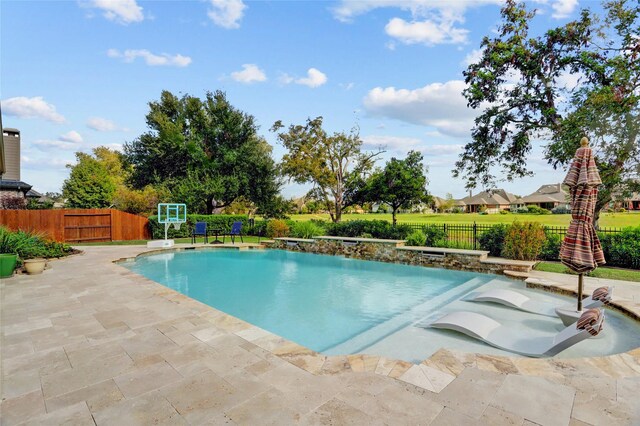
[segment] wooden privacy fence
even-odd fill
[[[32,231],[46,234],[55,241],[64,242],[95,242],[133,240],[143,240],[151,238],[149,226],[147,218],[113,209],[56,209],[54,210],[0,210],[0,225],[16,230]]]

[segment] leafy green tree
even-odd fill
[[[368,179],[363,191],[365,200],[384,203],[390,206],[392,210],[393,226],[398,222],[396,216],[399,209],[408,209],[415,205],[428,200],[428,195],[426,189],[427,179],[425,173],[425,168],[422,162],[423,158],[422,154],[416,151],[410,151],[404,160],[393,158],[385,165],[384,169],[376,172]]]
[[[87,153],[77,152],[76,154],[77,164],[66,166],[71,169],[69,178],[64,181],[63,188],[63,195],[67,199],[66,206],[74,208],[104,208],[110,206],[116,189],[116,185],[104,164],[96,158]]]
[[[314,187],[307,196],[320,202],[328,211],[333,222],[339,222],[345,208],[356,203],[355,196],[363,182],[363,176],[370,171],[379,152],[373,153],[361,153],[362,140],[354,129],[349,135],[342,132],[329,135],[322,127],[323,117],[318,117],[314,119],[308,119],[305,125],[290,125],[286,132],[277,133],[277,138],[288,151],[283,157],[281,165],[283,174],[290,177],[297,183],[303,184],[310,183]],[[277,121],[272,127],[272,131],[277,132],[284,127],[281,121]]]
[[[171,190],[173,201],[187,203],[191,212],[212,213],[214,199],[218,208],[226,207],[242,196],[258,205],[269,203],[278,192],[280,187],[276,165],[271,156],[271,147],[264,139],[258,136],[254,117],[239,110],[229,103],[224,92],[207,93],[204,100],[188,95],[179,98],[167,91],[163,91],[160,100],[149,103],[150,110],[146,117],[149,130],[132,142],[125,144],[125,156],[132,169],[129,181],[136,188],[142,188],[148,185],[161,185]]]
[[[439,211],[442,212],[446,212],[450,211],[454,208],[455,204],[455,201],[451,193],[447,193],[444,200],[441,203],[439,207]]]
[[[295,203],[291,200],[286,200],[283,196],[279,195],[273,198],[270,202],[264,204],[258,209],[257,213],[262,216],[266,219],[286,219],[289,217],[288,215],[296,211],[296,207]]]
[[[638,142],[640,127],[640,5],[637,1],[617,0],[604,2],[606,16],[602,19],[588,9],[582,10],[578,19],[536,36],[530,34],[530,25],[536,13],[512,0],[508,0],[501,11],[502,21],[495,38],[485,37],[481,44],[482,56],[477,63],[470,65],[464,74],[467,87],[464,92],[470,107],[482,110],[472,131],[472,141],[466,145],[452,174],[466,178],[468,187],[495,185],[496,164],[502,166],[508,180],[532,174],[527,165],[533,139],[546,139],[550,141],[545,147],[545,157],[554,168],[565,166],[571,162],[582,136],[589,136],[603,182],[596,206],[597,213],[611,201],[612,194],[618,191],[629,192],[640,185],[640,150]],[[567,77],[579,78],[579,85],[566,85]]]

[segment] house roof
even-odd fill
[[[569,196],[567,191],[563,189],[561,184],[550,184],[541,186],[538,190],[531,194],[526,196],[519,200],[519,202],[526,203],[545,203],[549,202],[566,203],[568,202],[568,198]]]
[[[502,189],[496,189],[498,190],[484,191],[472,196],[469,196],[456,201],[456,205],[509,205],[517,200],[516,196]]]
[[[22,191],[26,193],[33,187],[27,183],[18,180],[2,179],[0,182],[0,190],[18,190]]]

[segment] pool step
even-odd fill
[[[434,297],[371,328],[341,343],[323,350],[321,352],[327,355],[352,354],[361,351],[402,328],[413,323],[422,322],[424,318],[432,315],[434,310],[459,298],[463,295],[491,281],[494,277],[476,277],[464,283],[463,283],[444,293]]]

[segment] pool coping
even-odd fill
[[[348,372],[369,372],[399,380],[432,392],[438,393],[454,380],[465,368],[470,367],[507,374],[512,373],[556,379],[567,369],[593,374],[593,369],[601,371],[605,377],[617,377],[640,376],[640,347],[621,353],[603,356],[560,359],[552,358],[521,358],[456,351],[442,348],[418,364],[386,357],[362,354],[350,355],[324,355],[261,328],[176,291],[127,269],[130,274],[147,283],[160,287],[156,293],[170,302],[195,305],[200,312],[204,306],[215,314],[206,316],[215,325],[314,375],[333,375]],[[263,249],[257,244],[232,245],[174,247],[169,249],[145,249],[135,256],[116,259],[111,262],[125,269],[120,263],[134,261],[139,257],[178,251],[222,249]],[[640,320],[640,308],[634,303],[620,303],[616,301],[610,304],[633,319]],[[568,290],[547,280],[534,280],[526,286],[564,294]]]

